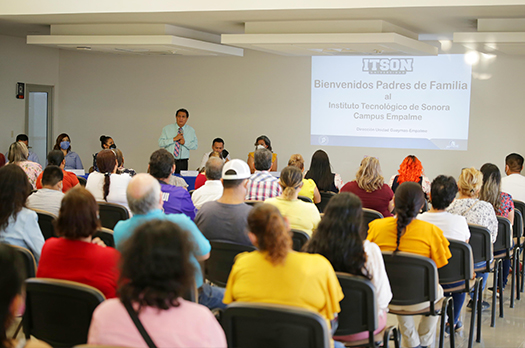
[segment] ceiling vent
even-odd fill
[[[438,48],[418,40],[418,34],[403,28],[381,20],[347,20],[339,21],[253,22],[245,23],[245,34],[222,34],[221,43],[233,46],[287,56],[317,56],[352,55],[438,55]]]
[[[52,47],[63,49],[133,55],[177,55],[200,56],[243,56],[243,49],[220,44],[220,36],[170,25],[158,24],[132,24],[80,25],[52,25],[50,35],[27,35],[27,44]]]
[[[485,53],[495,53],[500,52],[512,55],[525,55],[525,19],[517,18],[519,19],[478,19],[477,28],[477,32],[457,32],[453,34],[453,42],[460,44],[474,50]]]

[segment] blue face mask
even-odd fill
[[[65,150],[67,150],[70,146],[70,142],[68,141],[63,141],[60,143],[60,147]]]

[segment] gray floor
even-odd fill
[[[490,309],[482,313],[482,332],[481,343],[474,342],[473,348],[506,347],[525,347],[525,293],[522,293],[522,299],[519,301],[515,301],[515,307],[510,309],[510,281],[504,293],[504,318],[499,318],[499,302],[497,306],[496,317],[496,324],[494,328],[490,328],[490,322],[491,314]],[[470,326],[470,313],[464,306],[461,319],[464,324],[464,330],[455,334],[455,346],[458,348],[463,348],[468,346],[468,337]],[[484,300],[492,304],[492,292],[485,289]],[[397,321],[396,317],[392,315],[388,315],[388,320],[387,325],[397,325]],[[450,347],[449,339],[446,337],[444,348]],[[491,282],[492,274],[491,274],[487,286],[491,286]],[[464,305],[468,302],[468,294]],[[436,338],[436,343],[434,347],[438,347]],[[392,341],[389,347],[393,347]]]

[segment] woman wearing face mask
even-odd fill
[[[261,135],[256,139],[255,146],[255,150],[259,149],[260,148],[265,148],[271,151],[272,153],[272,165],[269,171],[277,171],[277,154],[273,153],[270,139],[266,136],[265,135]],[[254,162],[254,152],[249,152],[248,157],[247,164],[249,165],[252,175],[255,171]]]
[[[79,156],[76,152],[71,151],[71,142],[70,138],[67,133],[62,133],[57,137],[55,147],[54,145],[54,150],[60,150],[64,153],[65,165],[64,170],[72,169],[84,169],[82,162]]]
[[[114,149],[116,148],[116,144],[115,144],[113,139],[109,136],[101,135],[99,139],[101,143],[101,147],[103,150],[108,149]],[[98,170],[97,161],[97,157],[98,153],[93,154],[93,170],[96,171],[100,171]]]

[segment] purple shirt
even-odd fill
[[[181,187],[173,186],[159,181],[161,186],[163,205],[164,212],[167,214],[184,214],[194,220],[196,214],[196,210],[192,201],[190,195],[188,191]]]

